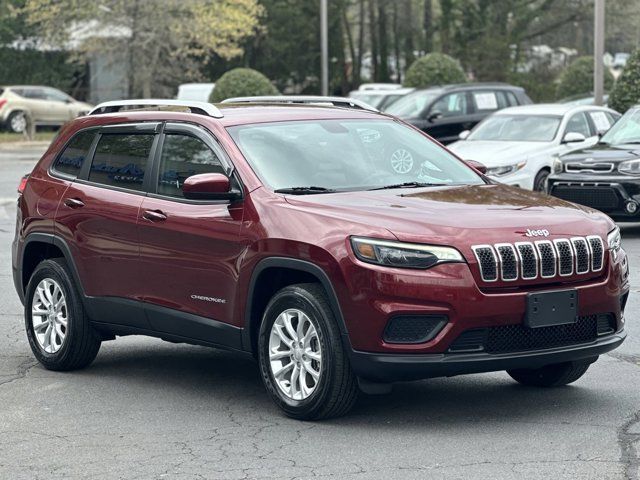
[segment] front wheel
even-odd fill
[[[318,284],[298,284],[286,287],[277,292],[268,304],[261,324],[259,336],[259,363],[264,384],[270,396],[286,415],[297,419],[312,420],[343,415],[352,407],[356,400],[358,392],[357,381],[352,371],[342,342],[341,335],[324,290]]]
[[[533,190],[537,192],[546,192],[546,181],[550,174],[549,170],[543,169],[535,177],[533,186]]]
[[[549,365],[536,369],[524,369],[508,370],[507,373],[516,381],[524,385],[542,387],[558,387],[566,385],[576,381],[584,375],[590,366],[597,358],[594,359],[582,360]]]

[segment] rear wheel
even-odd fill
[[[267,306],[259,332],[259,362],[264,384],[271,397],[287,416],[299,419],[312,420],[343,415],[352,407],[356,400],[358,392],[357,381],[351,369],[342,341],[339,329],[323,289],[318,284],[299,284],[286,287],[276,293]]]
[[[25,131],[27,124],[27,119],[25,113],[22,111],[13,111],[9,116],[7,120],[7,125],[10,132],[15,133],[21,133]]]
[[[538,369],[524,369],[508,370],[507,373],[516,381],[524,385],[542,387],[558,387],[566,385],[576,381],[585,374],[589,367],[598,358],[586,360],[569,362],[549,365]]]
[[[100,348],[101,340],[91,326],[84,310],[80,295],[66,264],[63,259],[50,259],[42,262],[37,266],[26,288],[25,301],[25,324],[28,340],[33,353],[39,362],[46,368],[52,370],[71,370],[83,368],[94,360]]]

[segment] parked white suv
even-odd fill
[[[92,106],[86,103],[78,101],[61,91],[54,88],[42,86],[7,86],[0,88],[0,123],[10,131],[17,133],[24,131],[27,125],[27,117],[30,116],[34,124],[41,126],[60,126],[69,121],[90,111]]]

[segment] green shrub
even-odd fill
[[[453,58],[447,55],[439,53],[431,53],[418,59],[410,66],[406,73],[404,87],[420,88],[424,88],[436,85],[441,85],[455,83],[464,83],[467,79],[462,69],[457,61]]]
[[[576,95],[587,94],[593,91],[594,63],[593,57],[589,56],[584,56],[576,59],[562,72],[556,92],[556,99],[562,99]],[[604,70],[604,87],[607,92],[613,87],[614,81],[614,77],[608,69]]]
[[[268,78],[261,73],[255,70],[247,68],[235,68],[225,73],[219,78],[211,95],[210,102],[219,102],[225,99],[235,97],[244,96],[279,95],[278,90],[272,85]]]
[[[612,92],[611,92],[608,103],[610,107],[622,113],[629,109],[633,105],[640,103],[640,49],[632,53]]]

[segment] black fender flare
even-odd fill
[[[343,339],[350,348],[348,337],[348,332],[342,311],[336,294],[332,284],[328,276],[324,270],[316,264],[303,260],[286,257],[270,257],[260,260],[252,272],[246,302],[244,325],[242,336],[242,340],[243,346],[246,351],[252,351],[252,313],[251,308],[255,291],[256,283],[261,273],[268,268],[284,268],[306,272],[316,277],[325,290],[327,294],[330,306],[337,321]]]
[[[84,289],[79,277],[78,272],[69,247],[65,240],[54,234],[42,233],[38,232],[34,232],[27,235],[21,250],[18,256],[16,287],[21,300],[24,300],[24,290],[26,285],[23,279],[24,254],[29,244],[35,242],[44,243],[58,248],[62,253],[67,264],[70,268],[73,277],[77,287],[84,299]]]

